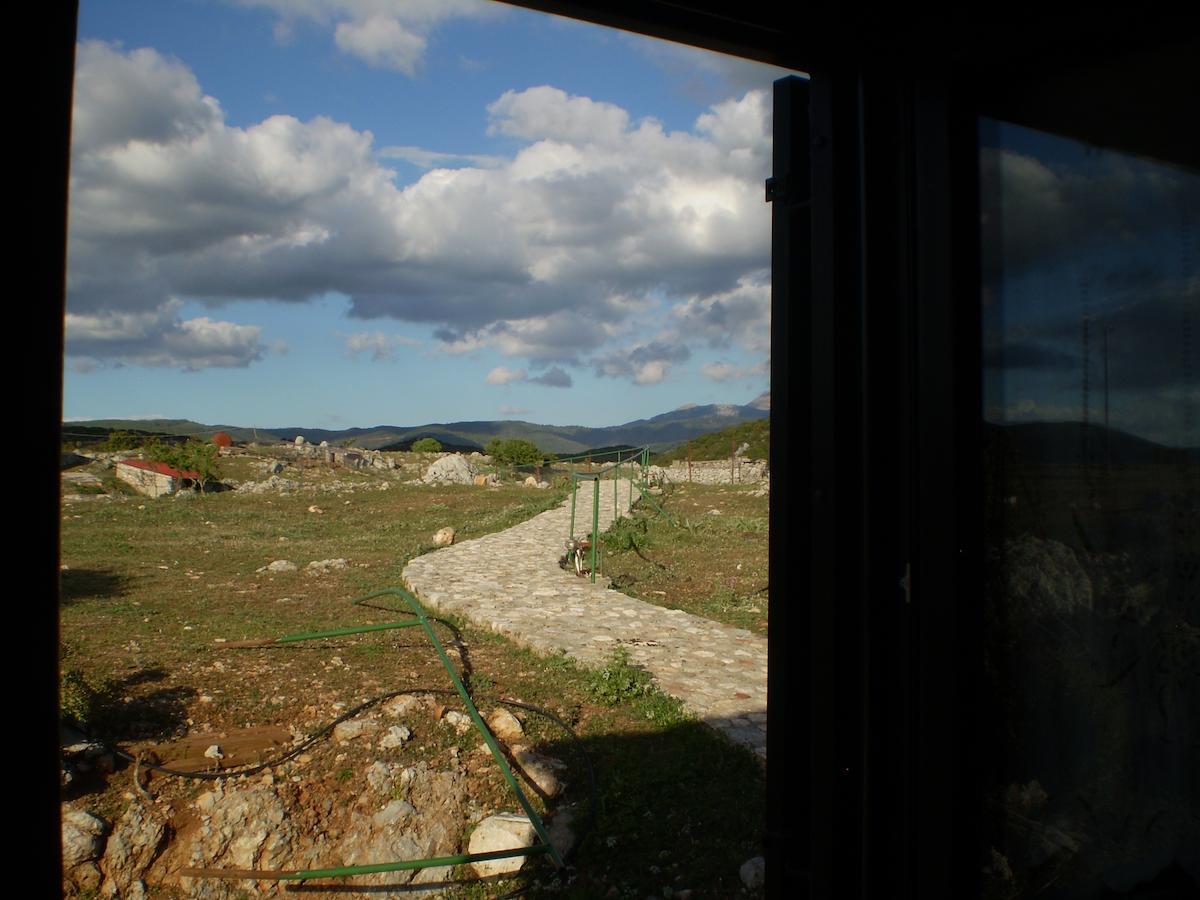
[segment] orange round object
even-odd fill
[[[228,433],[221,431],[214,434],[212,439],[213,443],[222,448],[230,447],[233,443],[232,438]]]

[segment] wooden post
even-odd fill
[[[688,480],[690,484],[692,481],[692,448],[689,440],[687,447],[688,451]]]

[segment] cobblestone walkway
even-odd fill
[[[562,651],[589,666],[601,665],[618,644],[625,646],[631,658],[652,674],[662,690],[680,699],[691,712],[765,759],[767,641],[749,632],[637,600],[559,568],[571,517],[569,502],[505,531],[438,550],[413,559],[402,572],[408,587],[430,609],[452,612],[543,653]],[[578,536],[590,530],[592,501],[590,485],[580,484],[575,530]],[[613,481],[601,483],[599,526],[602,531],[614,520]],[[622,514],[629,510],[629,482],[620,480],[617,503]]]

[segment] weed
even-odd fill
[[[654,690],[654,686],[650,675],[642,668],[631,662],[628,652],[623,646],[615,649],[606,664],[601,668],[589,673],[587,681],[587,688],[594,700],[608,706],[613,706],[639,698]]]
[[[344,767],[337,772],[335,776],[339,782],[344,782],[348,781],[352,778],[354,773],[352,767]]]
[[[600,537],[606,549],[613,552],[627,551],[631,550],[636,551],[643,549],[646,540],[647,524],[645,519],[640,517],[628,517],[622,516],[617,519],[608,530]]]

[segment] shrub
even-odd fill
[[[440,442],[430,436],[416,440],[411,446],[411,451],[421,453],[437,453],[442,451],[442,446]]]
[[[504,439],[496,438],[489,442],[485,448],[487,453],[499,464],[513,466],[538,464],[545,458],[545,454],[540,451],[536,445],[529,441],[521,439]]]
[[[146,454],[150,459],[164,463],[181,471],[190,470],[197,474],[197,482],[199,489],[203,493],[209,481],[219,480],[220,474],[217,458],[220,448],[214,444],[189,440],[183,444],[170,444],[154,441],[146,446]]]

